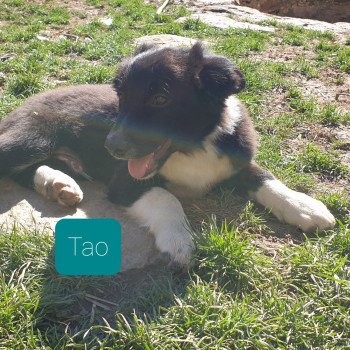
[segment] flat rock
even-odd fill
[[[274,32],[276,28],[269,26],[263,26],[255,24],[244,22],[238,21],[227,16],[218,14],[210,13],[204,13],[200,14],[193,14],[188,17],[182,17],[177,20],[179,22],[183,22],[189,18],[192,19],[199,20],[202,22],[220,29],[236,28],[237,29],[247,29],[259,31]]]
[[[265,27],[262,22],[269,23],[267,22],[272,21],[283,24],[288,24],[305,28],[306,29],[315,30],[323,32],[328,31],[334,33],[339,41],[345,41],[350,34],[350,23],[344,22],[331,23],[317,20],[292,17],[280,16],[264,13],[256,9],[244,6],[239,6],[236,0],[232,0],[174,0],[173,4],[185,6],[192,14],[199,15],[216,15],[215,23],[232,18],[238,22],[256,23],[263,27]]]
[[[189,46],[193,45],[196,41],[196,39],[174,35],[166,34],[161,34],[157,35],[152,35],[140,37],[135,40],[135,45],[148,44],[164,45],[173,46]]]
[[[48,201],[34,191],[22,187],[8,179],[0,179],[0,226],[2,230],[11,229],[14,224],[25,229],[43,231],[54,232],[55,223],[62,218],[115,218],[122,224],[122,271],[143,267],[154,263],[160,259],[160,252],[155,248],[153,236],[146,230],[141,228],[120,209],[109,201],[106,197],[105,187],[101,184],[96,182],[92,183],[83,181],[78,183],[84,193],[84,199],[76,210],[63,210],[56,203]]]

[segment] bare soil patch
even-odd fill
[[[310,78],[294,70],[286,75],[303,93],[307,98],[316,99],[323,105],[329,103],[335,104],[339,110],[346,112],[350,112],[350,76],[344,72],[334,69],[316,66],[315,68],[319,76]],[[273,62],[291,64],[297,69],[298,66],[297,59],[304,58],[306,63],[314,63],[315,52],[311,50],[300,46],[280,45],[273,45],[268,47],[265,51],[252,55],[254,60],[261,61]],[[281,106],[288,109],[288,104],[284,103],[285,97],[280,95],[285,93],[277,89],[266,104],[267,108],[273,100],[273,106],[277,107],[277,111],[281,111]],[[337,85],[336,82],[340,77],[343,81],[342,85]],[[273,113],[274,115],[276,110],[275,108]]]

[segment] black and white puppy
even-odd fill
[[[240,71],[229,59],[203,51],[201,44],[197,43],[190,48],[151,47],[143,46],[131,57],[124,60],[120,65],[113,85],[88,85],[56,89],[30,98],[0,123],[0,176],[11,176],[23,184],[34,187],[36,191],[48,198],[66,206],[75,206],[83,199],[83,193],[72,176],[77,175],[90,176],[108,183],[109,199],[126,208],[129,213],[152,231],[160,251],[169,253],[173,262],[184,266],[190,261],[193,248],[191,236],[186,224],[186,217],[177,196],[202,195],[220,183],[235,181],[235,186],[266,207],[280,220],[299,227],[305,231],[332,228],[335,224],[335,218],[322,203],[304,194],[289,189],[269,173],[259,168],[253,161],[256,148],[256,135],[247,111],[239,100],[232,95],[242,90],[246,84]]]

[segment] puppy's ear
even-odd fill
[[[220,98],[225,98],[232,94],[237,93],[245,87],[245,81],[242,72],[229,59],[222,56],[212,55],[205,55],[201,43],[197,43],[190,49],[189,58],[189,64],[194,74],[195,81],[198,87],[206,90],[210,93]]]
[[[136,49],[133,54],[133,56],[135,56],[139,54],[149,50],[156,47],[157,46],[156,44],[144,43],[142,44],[138,47]]]

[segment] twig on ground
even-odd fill
[[[84,295],[88,298],[100,301],[106,303],[116,306],[117,306],[117,304],[112,302],[98,297],[90,294],[88,293],[87,293]]]
[[[161,14],[167,5],[169,4],[170,0],[165,0],[161,6],[157,9],[157,14]]]
[[[350,93],[337,93],[335,97],[335,100],[338,101],[340,96],[350,96]]]
[[[93,299],[91,299],[87,297],[85,297],[85,299],[93,304],[102,308],[109,311],[112,310],[110,307]]]
[[[95,312],[96,304],[92,304],[92,306],[90,318],[90,324],[92,324],[94,320],[95,314]]]

